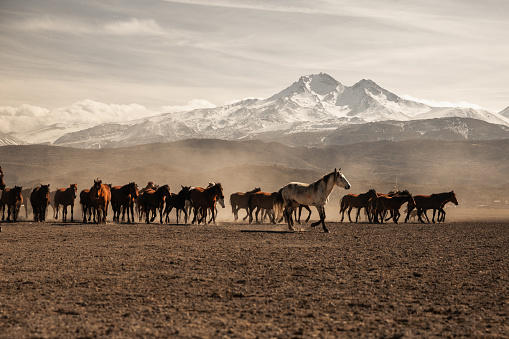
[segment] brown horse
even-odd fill
[[[111,197],[111,187],[108,185],[102,183],[102,180],[94,180],[94,184],[90,190],[90,198],[97,217],[97,223],[106,223],[107,213],[108,208]]]
[[[140,198],[141,194],[150,189],[152,190],[156,190],[160,187],[151,181],[149,181],[145,187],[138,191],[138,197],[135,201],[136,207],[135,209],[140,221],[142,220],[143,215],[142,206],[140,201],[141,197]],[[154,217],[155,219],[155,214]]]
[[[245,209],[247,213],[243,220],[244,221],[250,216],[248,202],[250,196],[255,193],[261,191],[261,189],[259,188],[254,188],[253,190],[246,192],[237,192],[230,195],[230,204],[232,207],[232,212],[234,215],[234,220],[237,221],[238,219],[238,213],[240,209]]]
[[[46,217],[46,210],[50,202],[50,193],[49,184],[47,185],[42,185],[39,187],[34,188],[31,194],[30,199],[31,204],[33,209],[34,221],[39,222],[44,222]]]
[[[179,217],[180,211],[183,211],[185,216],[185,222],[187,225],[188,216],[186,208],[186,201],[188,197],[189,193],[191,189],[191,186],[180,186],[182,187],[178,194],[170,193],[170,196],[167,198],[165,212],[166,218],[166,222],[170,223],[169,214],[174,207],[176,210],[176,215],[177,225],[179,222]]]
[[[0,165],[0,190],[4,190],[6,187],[4,180],[4,174],[2,169]]]
[[[350,222],[352,222],[350,214],[352,208],[357,208],[356,221],[355,219],[356,224],[358,221],[359,215],[363,207],[364,208],[368,216],[369,223],[371,219],[369,211],[369,200],[377,197],[376,191],[374,189],[370,189],[368,192],[360,194],[348,194],[342,197],[340,204],[340,214],[342,214],[341,223],[344,219],[345,212],[348,208],[348,217]]]
[[[83,221],[83,223],[87,223],[87,212],[88,214],[88,222],[90,222],[93,213],[94,217],[94,223],[95,221],[95,212],[93,208],[93,205],[90,194],[90,189],[85,189],[80,192],[80,203],[82,207]]]
[[[71,222],[74,222],[73,217],[73,212],[76,196],[77,198],[77,184],[71,184],[69,188],[60,188],[56,190],[54,198],[54,204],[56,211],[56,215],[55,219],[58,219],[59,206],[62,205],[62,221],[66,223],[67,215],[67,206],[70,206],[71,210]]]
[[[385,213],[390,211],[393,220],[397,225],[400,215],[399,209],[406,201],[409,205],[416,204],[412,196],[409,192],[405,190],[394,195],[381,195],[376,197],[375,201],[373,217],[373,222],[378,223],[378,222],[383,223]]]
[[[122,211],[122,222],[124,222],[126,210],[127,210],[127,218],[129,223],[134,221],[134,203],[137,198],[139,194],[138,187],[135,182],[129,182],[131,183],[121,186],[113,186],[111,190],[111,203],[114,214],[113,216],[113,220],[119,222],[121,209]]]
[[[163,222],[162,218],[164,205],[167,198],[170,194],[170,189],[169,185],[163,185],[156,190],[148,189],[140,195],[138,200],[141,207],[141,213],[145,213],[146,219],[146,224],[154,221],[158,210],[159,210],[160,220],[161,225]],[[149,215],[152,210],[153,216],[149,221]]]
[[[437,209],[439,215],[437,221],[445,221],[445,213],[444,206],[449,202],[453,202],[456,206],[458,203],[454,191],[441,193],[428,195],[415,195],[414,198],[415,203],[413,205],[409,205],[407,216],[404,221],[407,222],[413,209],[416,208],[417,210],[418,220],[423,224],[422,212],[426,218],[428,223],[430,222],[426,212],[429,209],[433,209],[433,215],[432,222],[435,223],[435,216]]]
[[[252,212],[256,209],[255,215],[256,223],[259,223],[258,216],[260,211],[264,210],[269,212],[270,221],[275,224],[274,212],[273,208],[275,199],[277,192],[270,193],[264,192],[257,192],[250,195],[248,200],[249,222],[251,224],[253,220]]]
[[[7,221],[10,221],[11,212],[13,216],[13,221],[17,221],[17,213],[18,207],[23,203],[21,192],[23,187],[19,186],[15,186],[14,188],[4,188],[0,200],[0,207],[2,211],[2,221],[4,221],[4,214],[5,206],[7,206]]]
[[[192,223],[196,222],[197,220],[198,224],[204,221],[204,224],[208,224],[206,219],[208,211],[210,210],[212,214],[211,220],[216,224],[215,217],[215,212],[216,202],[220,199],[224,199],[223,189],[220,183],[215,183],[215,184],[206,188],[196,187],[190,191],[189,196],[191,204],[194,209],[194,215]],[[201,214],[201,216],[198,221],[198,215]]]

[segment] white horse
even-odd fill
[[[280,189],[275,199],[274,205],[274,209],[277,219],[280,221],[283,215],[286,217],[288,224],[290,230],[294,231],[292,213],[300,204],[311,206],[315,206],[321,219],[311,224],[311,227],[315,227],[321,223],[325,233],[329,232],[325,225],[325,206],[335,185],[346,189],[350,189],[351,185],[340,170],[335,169],[318,180],[310,184],[294,182],[288,184]]]

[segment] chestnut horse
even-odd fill
[[[76,196],[77,198],[77,184],[70,184],[70,188],[60,188],[56,190],[53,204],[56,210],[56,215],[55,219],[58,219],[59,206],[62,205],[62,221],[66,223],[67,217],[67,206],[70,206],[71,210],[71,222],[74,222],[73,217],[73,212]]]
[[[7,221],[10,221],[11,212],[13,217],[13,221],[17,221],[17,211],[19,207],[23,202],[22,195],[21,196],[22,187],[18,186],[13,187],[15,188],[4,188],[0,200],[0,207],[2,211],[2,221],[4,221],[4,214],[5,206],[7,206]]]
[[[108,206],[111,199],[111,187],[108,185],[102,183],[102,180],[94,180],[94,184],[90,190],[90,198],[97,217],[97,223],[106,223]]]
[[[458,203],[454,191],[441,193],[428,195],[414,195],[415,204],[409,206],[405,222],[407,222],[413,209],[417,207],[418,220],[423,224],[422,212],[426,218],[428,223],[430,222],[426,212],[429,209],[433,209],[433,215],[432,222],[435,223],[435,216],[437,209],[439,215],[437,221],[445,221],[445,213],[444,206],[449,202],[453,202],[456,206]]]
[[[146,214],[146,223],[153,222],[156,216],[156,210],[159,210],[160,219],[160,223],[163,223],[162,215],[165,201],[170,194],[170,188],[168,185],[160,186],[157,190],[148,189],[140,195],[138,200],[141,207],[141,212]],[[153,217],[149,220],[149,216],[151,210],[153,213]]]
[[[244,222],[249,216],[250,215],[248,203],[249,197],[253,194],[261,191],[261,188],[254,188],[253,190],[246,192],[237,192],[230,195],[230,204],[232,207],[232,212],[234,215],[234,220],[237,221],[238,219],[238,213],[240,209],[246,209],[247,214],[246,215],[243,219]]]
[[[338,186],[346,189],[350,189],[351,185],[341,172],[341,169],[335,170],[325,175],[316,181],[310,184],[292,182],[283,187],[279,190],[274,203],[274,209],[277,219],[281,220],[282,216],[285,216],[290,230],[295,231],[292,214],[295,208],[302,204],[310,206],[315,206],[319,214],[320,220],[311,224],[311,227],[315,227],[321,223],[325,233],[329,232],[325,225],[325,206],[334,187]]]
[[[255,215],[256,219],[256,223],[259,223],[258,215],[261,210],[267,210],[269,215],[271,222],[275,224],[274,211],[273,212],[274,202],[277,192],[272,193],[262,192],[257,192],[250,195],[248,200],[249,222],[251,224],[253,220],[252,212],[256,209]]]
[[[114,215],[113,216],[113,220],[119,222],[121,209],[122,211],[122,222],[124,222],[126,210],[127,210],[127,219],[129,223],[134,221],[134,203],[137,198],[139,194],[138,187],[135,182],[129,182],[131,183],[121,186],[113,186],[111,190],[111,203]]]
[[[368,219],[371,223],[371,219],[369,211],[369,200],[377,197],[376,190],[370,189],[368,192],[360,194],[348,194],[342,197],[340,201],[340,214],[342,214],[341,223],[344,219],[345,212],[348,208],[348,217],[350,222],[352,222],[350,214],[352,208],[357,208],[356,220],[354,221],[357,223],[362,208],[364,208],[368,216]]]
[[[93,205],[90,194],[90,189],[85,189],[80,192],[80,203],[82,207],[83,221],[83,223],[87,223],[87,212],[88,214],[88,222],[90,222],[93,213],[94,217],[94,223],[95,221],[95,212],[93,208]]]
[[[193,224],[196,220],[198,224],[204,221],[204,224],[208,224],[206,219],[208,211],[210,210],[212,214],[211,219],[215,225],[215,214],[216,202],[220,199],[224,199],[223,189],[220,183],[215,183],[215,184],[206,188],[196,187],[190,191],[189,195],[189,199],[194,210]],[[198,220],[198,214],[201,214],[201,216]]]
[[[50,202],[50,193],[49,184],[47,185],[42,185],[39,187],[34,188],[31,194],[30,199],[31,204],[33,209],[34,221],[39,222],[44,222],[46,217],[46,210]]]
[[[178,194],[170,193],[169,197],[167,198],[165,210],[166,220],[165,218],[166,223],[170,223],[169,214],[174,207],[176,210],[176,216],[177,224],[179,223],[179,219],[180,211],[184,212],[185,219],[184,220],[187,225],[188,216],[186,208],[186,201],[188,197],[189,193],[191,189],[191,186],[182,186],[181,184],[181,189]]]

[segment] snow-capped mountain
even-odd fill
[[[27,143],[11,135],[4,133],[0,132],[0,146],[13,145],[22,145]]]
[[[267,99],[248,99],[225,106],[173,113],[167,113],[126,123],[109,123],[66,134],[56,140],[53,144],[58,145],[90,148],[107,147],[120,147],[155,142],[166,142],[189,138],[243,139],[269,134],[287,135],[298,133],[312,133],[335,130],[348,124],[361,124],[388,121],[412,121],[455,117],[477,119],[491,123],[509,126],[509,118],[483,110],[467,108],[437,108],[403,98],[381,87],[371,80],[362,80],[352,86],[345,86],[327,74],[322,73],[300,77],[298,81]]]

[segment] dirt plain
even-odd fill
[[[102,337],[245,338],[308,338],[365,337],[386,338],[419,337],[460,337],[509,338],[509,221],[505,214],[488,221],[450,212],[446,224],[390,223],[381,225],[329,222],[331,233],[325,234],[322,229],[301,225],[296,232],[288,232],[285,225],[253,225],[221,221],[217,225],[133,224],[110,223],[99,225],[51,221],[43,224],[30,222],[2,223],[0,237],[0,338]]]

